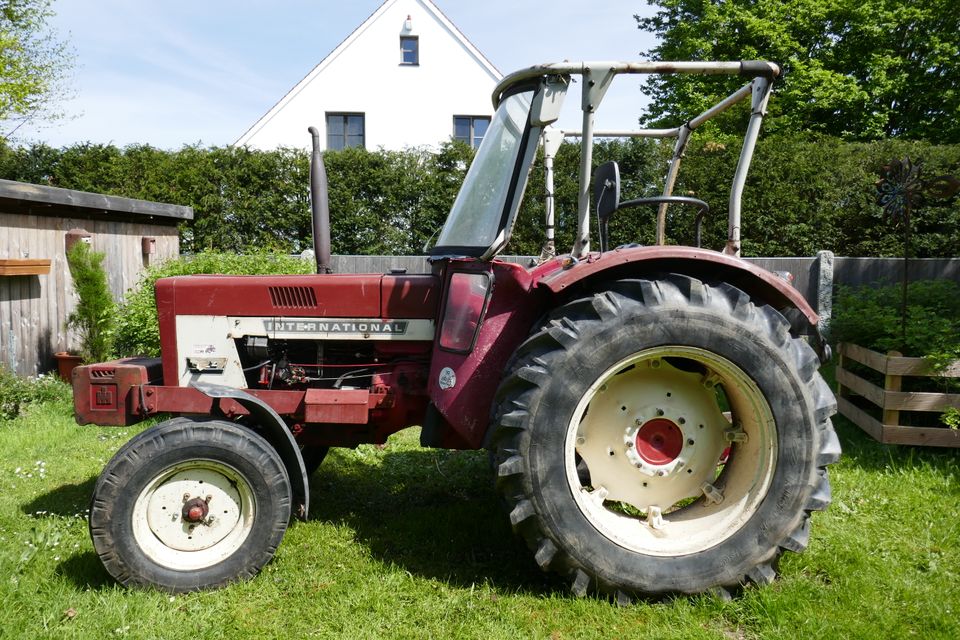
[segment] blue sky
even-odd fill
[[[185,144],[230,145],[380,5],[382,0],[278,0],[271,2],[248,0],[55,0],[53,25],[75,50],[77,63],[70,82],[74,97],[61,105],[70,117],[58,124],[36,127],[24,126],[16,133],[20,142],[42,141],[57,147],[83,142],[125,144],[144,143],[175,150]],[[654,45],[651,36],[637,29],[633,14],[651,11],[642,0],[606,0],[596,3],[564,0],[531,3],[514,0],[434,0],[440,8],[503,74],[535,63],[565,60],[637,60],[640,52]],[[621,82],[605,100],[604,128],[631,128],[643,102],[638,82]]]

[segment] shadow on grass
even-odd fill
[[[57,566],[57,572],[68,580],[77,588],[83,590],[90,589],[97,590],[105,588],[114,588],[116,584],[105,569],[96,553],[92,551],[86,551],[69,556]]]
[[[29,502],[21,505],[21,511],[29,515],[44,512],[51,515],[72,516],[85,513],[89,506],[97,476],[93,476],[78,484],[64,484],[49,492],[41,495]]]
[[[21,511],[30,516],[42,511],[45,515],[69,517],[85,514],[89,504],[97,476],[92,476],[79,484],[64,484],[49,492],[41,495],[29,502],[21,505]],[[98,589],[115,585],[94,551],[90,550],[73,554],[61,562],[57,567],[57,571],[77,587],[81,589]]]
[[[541,595],[567,590],[560,580],[542,572],[533,560],[533,555],[512,531],[495,489],[485,453],[425,449],[413,451],[382,452],[377,467],[367,464],[352,452],[334,450],[311,480],[311,519],[346,525],[379,561],[400,566],[413,574],[443,581],[461,587],[485,583],[500,590]]]

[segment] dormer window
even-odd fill
[[[417,66],[419,63],[419,45],[417,36],[400,36],[401,65]]]

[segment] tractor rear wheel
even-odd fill
[[[626,599],[634,594],[693,593],[772,581],[782,550],[800,551],[807,545],[809,514],[830,504],[830,490],[825,466],[839,458],[839,444],[829,418],[835,410],[835,398],[817,372],[819,361],[807,343],[790,335],[788,321],[770,307],[756,306],[745,293],[727,284],[708,285],[686,276],[671,275],[659,280],[621,280],[600,292],[561,306],[519,349],[497,396],[494,441],[498,486],[509,507],[511,523],[533,549],[540,567],[566,574],[578,596],[595,590]]]
[[[108,572],[122,585],[153,586],[173,593],[220,586],[230,581],[254,576],[272,557],[283,536],[291,514],[292,492],[286,469],[274,448],[257,433],[231,422],[175,418],[144,431],[123,446],[105,468],[95,486],[90,512],[90,529],[94,547]]]

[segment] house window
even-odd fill
[[[485,135],[490,122],[490,118],[483,116],[454,116],[454,124],[453,139],[465,142],[475,148],[479,146]]]
[[[350,147],[365,148],[365,117],[363,113],[326,113],[326,120],[327,150],[339,150]]]
[[[414,36],[400,36],[401,65],[408,65],[415,66],[419,64],[419,48],[418,37]]]

